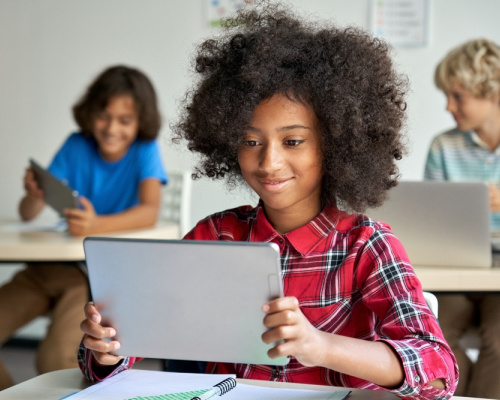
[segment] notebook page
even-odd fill
[[[151,400],[171,400],[185,399],[196,396],[199,391],[207,390],[223,380],[234,375],[227,375],[171,373],[167,372],[138,370],[128,370],[104,381],[89,387],[68,397],[69,400],[83,399],[88,400],[100,399],[105,400],[128,400],[132,399]],[[221,397],[225,400],[283,400],[287,399],[308,400],[341,400],[348,396],[350,390],[343,390],[332,392],[275,388],[268,388],[237,383],[236,387]]]

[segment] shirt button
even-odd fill
[[[416,381],[414,382],[419,382],[420,381],[420,377],[418,376],[419,375],[415,376],[414,380]]]
[[[279,378],[280,376],[280,371],[278,369],[274,368],[272,372],[273,379],[274,378]]]
[[[283,238],[279,237],[281,238],[278,239],[281,244],[284,242]]]

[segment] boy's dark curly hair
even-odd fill
[[[322,127],[323,160],[322,203],[361,212],[368,207],[376,207],[385,201],[387,190],[396,185],[399,175],[396,163],[406,151],[402,139],[406,105],[404,98],[407,81],[394,71],[388,47],[385,43],[356,28],[341,29],[321,24],[316,21],[306,22],[297,17],[285,6],[264,1],[254,7],[240,11],[235,19],[225,21],[225,33],[219,37],[204,41],[199,47],[195,67],[200,79],[195,88],[187,94],[180,122],[173,126],[176,141],[187,139],[189,149],[201,155],[201,163],[194,174],[197,178],[203,175],[216,179],[227,177],[229,185],[233,185],[242,179],[237,157],[241,136],[249,124],[254,109],[263,100],[275,94],[283,94],[294,100],[309,104],[313,107]]]

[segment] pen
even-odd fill
[[[236,380],[233,378],[228,378],[215,385],[204,393],[198,396],[192,398],[191,400],[206,400],[211,398],[215,396],[221,396],[226,393],[232,389],[236,386]]]

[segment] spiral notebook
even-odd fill
[[[265,344],[260,337],[267,330],[263,324],[264,313],[260,309],[265,302],[283,295],[278,245],[272,243],[168,240],[127,239],[90,237],[83,240],[92,296],[104,319],[116,328],[121,346],[118,355],[169,359],[276,365],[284,365],[290,360],[286,357],[268,358],[267,353],[275,344]]]
[[[296,384],[292,384],[296,388],[270,387],[274,382],[255,381],[250,384],[238,382],[234,375],[210,374],[195,374],[177,373],[131,369],[123,372],[87,388],[79,392],[64,398],[71,400],[92,400],[96,399],[103,400],[191,400],[195,399],[252,400],[341,400],[347,397],[351,391],[346,388],[337,388],[322,386],[318,390],[302,389]]]

